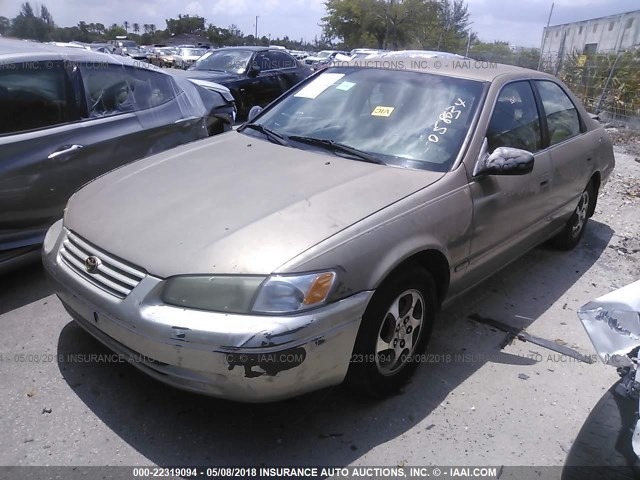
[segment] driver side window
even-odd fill
[[[264,52],[261,52],[255,55],[253,62],[253,65],[259,67],[260,71],[264,71],[272,69],[269,60]]]
[[[504,86],[497,100],[487,132],[489,152],[493,152],[497,147],[508,147],[521,149],[534,153],[540,150],[542,146],[540,124],[536,103],[529,81],[513,82]]]

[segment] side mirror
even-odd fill
[[[247,75],[250,77],[254,78],[258,76],[261,70],[259,66],[254,63],[252,63],[248,71]]]
[[[247,122],[250,122],[261,113],[262,109],[262,107],[256,105],[251,108],[248,114],[247,118]]]
[[[522,175],[530,173],[533,169],[534,163],[534,157],[532,153],[525,150],[507,147],[499,147],[490,154],[486,153],[485,140],[480,157],[474,169],[473,176],[492,175]]]

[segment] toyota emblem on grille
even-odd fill
[[[85,270],[89,273],[93,273],[98,270],[99,265],[102,263],[100,259],[94,256],[90,256],[85,260],[84,264]]]

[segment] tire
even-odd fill
[[[619,382],[610,388],[594,407],[581,429],[569,452],[562,474],[562,480],[627,480],[640,478],[640,469],[638,465],[638,459],[633,450],[632,445],[633,430],[637,419],[638,400],[618,391]]]
[[[365,311],[355,343],[352,357],[345,382],[347,387],[359,395],[376,398],[383,398],[397,391],[409,378],[419,363],[416,356],[423,352],[429,340],[432,331],[437,303],[435,283],[430,273],[423,268],[413,267],[401,271],[388,278],[376,291]]]
[[[572,215],[561,232],[552,239],[552,244],[557,248],[564,250],[571,250],[579,243],[584,233],[589,217],[595,206],[596,196],[597,192],[591,180],[581,195],[577,206]]]

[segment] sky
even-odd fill
[[[86,0],[31,0],[32,6],[45,3],[58,26],[73,26],[81,20],[109,25],[126,21],[139,24],[152,23],[158,28],[166,28],[165,19],[177,17],[179,13],[204,16],[207,21],[223,28],[235,23],[245,34],[254,33],[257,15],[259,36],[271,34],[273,38],[287,35],[291,38],[311,41],[321,34],[320,22],[325,13],[324,0]],[[505,41],[520,46],[535,47],[540,45],[543,28],[547,22],[553,0],[467,0],[472,30],[484,41]],[[639,0],[554,0],[555,5],[550,25],[561,24],[640,9]],[[24,0],[0,0],[0,16],[12,18],[17,15]]]

